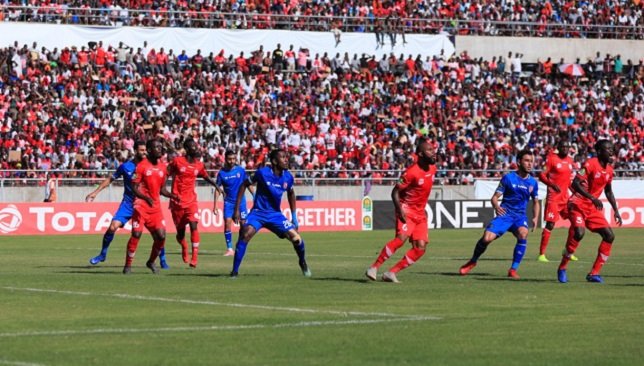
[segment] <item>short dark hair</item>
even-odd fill
[[[138,150],[138,147],[141,146],[146,146],[146,142],[143,140],[137,140],[134,144],[134,150]]]
[[[277,160],[278,156],[280,152],[285,152],[285,150],[280,148],[279,148],[271,151],[269,155],[269,159],[272,163],[273,160]]]
[[[607,146],[613,143],[610,140],[606,139],[601,139],[597,141],[596,142],[594,145],[594,149],[596,152],[600,150],[602,147],[607,148],[609,147]]]
[[[185,149],[187,149],[187,147],[190,142],[194,142],[194,139],[190,137],[186,139],[185,139],[183,143],[184,150]]]
[[[428,139],[423,137],[423,138],[420,139],[416,146],[416,151],[415,149],[416,154],[420,153],[421,152],[421,148],[423,144],[428,143],[429,143],[429,141]]]
[[[152,145],[156,142],[160,142],[161,143],[157,138],[154,138],[147,140],[146,145],[146,147],[149,151],[150,150],[152,149]]]
[[[528,149],[522,149],[517,155],[517,161],[523,160],[521,159],[526,155],[534,155],[532,151]]]
[[[224,156],[226,157],[232,155],[236,155],[234,151],[232,150],[226,150]]]

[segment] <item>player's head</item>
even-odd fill
[[[142,140],[137,140],[134,145],[134,156],[135,160],[139,161],[143,160],[146,156],[147,155],[147,151],[146,142]]]
[[[561,158],[564,158],[568,156],[570,152],[571,145],[570,144],[567,140],[562,138],[563,139],[560,139],[557,145],[557,149],[558,151],[557,155]]]
[[[534,163],[534,156],[532,152],[528,148],[520,151],[517,155],[517,159],[518,167],[519,171],[526,173],[528,173],[532,171]]]
[[[235,152],[231,150],[226,150],[224,157],[225,158],[224,162],[225,166],[226,169],[230,169],[235,165],[237,161]]]
[[[612,163],[613,158],[614,154],[614,149],[613,145],[611,141],[606,139],[602,139],[597,141],[594,146],[594,148],[597,154],[597,158],[604,163]]]
[[[281,149],[275,149],[270,152],[269,159],[273,168],[274,169],[283,170],[287,170],[289,166],[289,162],[288,155],[285,150]]]
[[[431,143],[427,139],[422,139],[416,148],[416,154],[418,158],[418,162],[422,164],[426,164],[433,165],[436,161],[436,157],[435,150]]]
[[[192,157],[197,157],[199,153],[199,151],[197,143],[192,138],[188,138],[184,141],[183,146],[187,156]]]
[[[146,142],[147,153],[149,158],[153,160],[155,160],[161,157],[163,153],[163,150],[161,140],[153,138],[155,139],[151,139]]]

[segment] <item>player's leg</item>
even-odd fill
[[[102,246],[101,251],[98,255],[94,257],[89,260],[90,264],[95,265],[106,260],[107,253],[110,245],[114,238],[116,231],[120,228],[124,226],[124,223],[118,220],[113,219],[110,224],[108,228],[105,232],[102,241]]]
[[[603,280],[600,275],[601,269],[610,256],[613,242],[615,238],[615,235],[600,211],[597,211],[587,218],[587,225],[590,230],[601,235],[602,239],[598,249],[598,253],[596,259],[590,272],[586,278],[589,282],[596,282],[601,283]]]
[[[378,270],[382,264],[396,252],[399,248],[403,246],[405,242],[409,237],[414,227],[411,227],[405,223],[397,219],[396,222],[396,236],[391,240],[387,242],[380,252],[378,256],[371,266],[365,271],[365,276],[370,279],[375,281],[377,278],[377,274]]]
[[[562,259],[558,268],[558,281],[561,283],[567,283],[567,266],[585,234],[585,229],[584,224],[585,218],[583,214],[576,210],[571,210],[569,214],[569,218],[571,225],[569,229],[568,235],[566,243],[566,247],[562,255]]]
[[[237,277],[239,272],[239,268],[243,259],[245,255],[246,249],[249,242],[256,233],[262,227],[262,223],[258,219],[252,218],[254,216],[252,212],[251,213],[247,224],[241,227],[239,236],[238,240],[236,244],[232,270],[230,276],[233,278]]]
[[[184,210],[180,209],[172,209],[171,212],[174,225],[175,225],[176,231],[175,240],[180,244],[181,248],[182,255],[182,259],[184,263],[188,263],[189,261],[188,245],[185,239],[185,229],[186,223],[184,220]]]
[[[282,237],[286,236],[292,244],[295,251],[298,257],[298,264],[302,272],[305,277],[311,277],[312,275],[311,271],[306,260],[306,252],[304,239],[300,235],[298,231],[292,226],[287,232],[283,233],[275,233],[279,236]],[[275,232],[274,230],[271,231]]]
[[[189,221],[189,225],[191,233],[191,243],[192,253],[190,263],[190,267],[195,268],[198,262],[198,254],[200,243],[200,234],[198,230],[198,221]]]
[[[546,250],[548,246],[552,230],[554,229],[555,221],[546,221],[546,225],[542,232],[539,252],[538,261],[541,262],[549,262],[546,256]]]
[[[476,244],[471,259],[458,270],[461,275],[467,275],[477,264],[478,260],[485,251],[490,243],[505,233],[513,223],[512,219],[505,216],[496,216],[487,226],[483,234]]]
[[[232,218],[234,211],[234,204],[229,204],[231,203],[224,202],[224,236],[226,244],[226,251],[223,256],[230,256],[234,255],[233,245],[232,238],[232,230],[233,222]],[[244,225],[240,225],[240,231],[243,226]],[[241,206],[240,211],[241,213]]]
[[[419,260],[425,253],[427,245],[429,241],[428,234],[428,228],[427,221],[422,219],[417,222],[412,218],[408,217],[408,222],[412,222],[414,226],[410,235],[412,247],[405,254],[389,271],[384,273],[382,277],[384,281],[394,282],[398,282],[396,275],[398,272],[408,267]]]
[[[518,226],[524,223],[527,225],[527,217],[524,222],[523,219],[519,219],[520,222],[515,229],[514,227],[513,233],[517,240],[514,248],[513,255],[513,260],[510,268],[508,272],[508,277],[519,279],[517,271],[524,256],[527,248],[527,239],[529,230],[527,226]]]
[[[133,228],[130,239],[128,240],[125,261],[123,272],[125,274],[129,274],[131,271],[131,266],[133,262],[136,252],[142,233],[138,228],[139,228],[138,224],[137,226]]]
[[[164,249],[165,245],[166,233],[164,226],[152,224],[147,227],[153,238],[153,244],[148,261],[147,260],[146,265],[154,274],[158,274],[158,270],[155,265],[156,257],[160,257],[161,253]],[[162,259],[163,263],[166,261]]]

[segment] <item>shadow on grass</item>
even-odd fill
[[[476,278],[476,276],[471,276],[473,277],[477,280],[486,281],[497,281],[518,282],[525,282],[542,283],[546,283],[557,282],[556,279],[545,279],[527,278],[515,279],[507,277],[498,277],[480,278]]]
[[[366,279],[351,278],[331,277],[319,277],[317,278],[315,277],[310,279],[313,281],[324,281],[345,282],[365,283],[376,282]]]
[[[438,276],[459,277],[469,277],[488,276],[492,276],[492,274],[483,272],[484,273],[471,273],[465,276],[460,275],[457,270],[453,272],[417,272],[417,274],[424,275],[433,276],[440,275]]]
[[[186,272],[188,273],[169,273],[168,276],[187,277],[199,277],[218,278],[226,278],[230,277],[229,273],[198,273],[194,272],[192,273]],[[259,276],[257,275],[247,275],[250,276]]]

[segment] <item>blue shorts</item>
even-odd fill
[[[250,214],[248,215],[246,225],[252,226],[257,233],[262,227],[266,228],[281,238],[285,237],[287,232],[296,228],[281,212],[269,212],[265,211],[251,210]]]
[[[509,231],[513,233],[521,227],[525,227],[528,228],[528,220],[526,215],[509,215],[507,214],[503,216],[497,216],[486,226],[486,230],[495,234],[499,237]]]
[[[122,201],[112,219],[112,221],[119,221],[124,225],[132,218],[134,211],[133,203],[126,201]]]
[[[235,203],[224,202],[224,219],[228,219],[233,217],[235,205]],[[241,203],[240,204],[240,218],[241,220],[245,220],[247,219],[248,213],[246,205],[246,201],[242,199]]]

